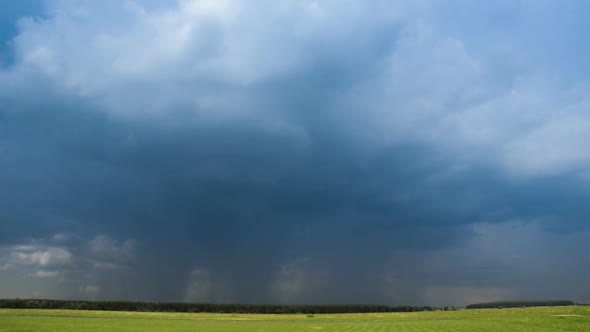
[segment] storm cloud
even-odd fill
[[[4,42],[0,86],[0,297],[24,297],[268,303],[318,303],[463,304],[486,300],[561,298],[584,300],[590,297],[590,288],[582,277],[590,272],[589,247],[590,115],[589,64],[584,36],[589,27],[583,14],[589,5],[583,1],[554,2],[384,1],[152,1],[49,1],[15,7],[0,26]]]

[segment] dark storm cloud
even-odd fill
[[[308,143],[302,148],[292,139],[239,127],[207,129],[185,117],[183,124],[174,124],[175,119],[161,118],[158,125],[115,123],[81,105],[73,106],[62,105],[59,110],[5,112],[3,126],[3,141],[14,142],[12,154],[5,156],[6,171],[1,178],[7,187],[14,188],[3,200],[2,214],[5,241],[18,241],[24,237],[40,237],[65,230],[78,234],[106,233],[121,236],[131,235],[145,246],[144,253],[155,259],[154,270],[170,263],[169,270],[190,269],[194,261],[223,270],[227,269],[227,279],[237,271],[248,270],[236,276],[239,280],[249,273],[254,275],[243,288],[250,289],[252,282],[266,283],[272,269],[288,254],[297,255],[299,251],[319,254],[335,264],[341,256],[348,262],[363,253],[386,258],[391,249],[401,245],[391,242],[403,241],[404,245],[437,246],[437,235],[425,243],[413,244],[411,239],[400,239],[395,233],[404,228],[412,229],[417,222],[429,223],[429,216],[418,213],[411,198],[407,203],[383,196],[413,189],[422,171],[409,170],[416,175],[406,178],[404,168],[413,168],[406,152],[387,153],[389,159],[396,154],[404,157],[404,166],[394,160],[369,160],[349,149],[318,143]],[[427,235],[412,230],[404,232],[406,237],[413,232],[422,242]],[[26,124],[31,132],[16,132]],[[364,250],[364,242],[379,239]],[[164,122],[175,128],[171,131],[162,128]]]
[[[2,199],[3,241],[19,243],[25,237],[38,237],[65,231],[90,237],[94,234],[106,233],[119,238],[132,238],[141,243],[141,255],[135,263],[135,278],[146,279],[108,292],[108,286],[101,286],[106,297],[174,300],[184,297],[185,279],[195,265],[210,268],[210,277],[231,285],[232,293],[227,299],[242,301],[273,301],[265,293],[281,264],[292,257],[314,257],[305,267],[323,270],[316,273],[330,280],[321,296],[303,298],[311,302],[348,301],[378,302],[396,301],[395,297],[381,297],[378,282],[386,272],[391,255],[400,249],[422,252],[443,248],[467,235],[463,225],[479,220],[497,222],[514,217],[533,218],[557,213],[568,221],[550,226],[568,230],[582,226],[586,208],[577,202],[585,199],[580,193],[559,191],[550,180],[533,186],[502,183],[492,171],[474,171],[440,179],[431,179],[441,167],[446,167],[449,161],[432,150],[415,146],[388,148],[373,155],[323,143],[308,143],[302,147],[294,139],[247,129],[243,126],[209,129],[185,115],[181,124],[175,119],[159,119],[158,125],[114,122],[81,105],[63,105],[53,112],[24,111],[4,113],[2,140],[16,142],[6,160],[22,166],[7,167],[1,179],[6,188],[14,188]],[[30,132],[15,131],[26,123]],[[484,274],[478,280],[494,277]],[[112,271],[104,272],[107,281]],[[217,300],[214,294],[207,299]]]
[[[98,4],[91,2],[53,4],[46,20],[25,20],[15,42],[16,63],[0,73],[0,245],[0,283],[14,284],[15,293],[4,295],[117,299],[259,302],[299,302],[458,303],[523,296],[571,297],[589,293],[582,281],[552,270],[586,272],[583,255],[572,254],[565,261],[560,255],[584,251],[587,232],[588,157],[578,153],[588,135],[585,81],[547,82],[543,59],[536,62],[511,43],[513,55],[499,62],[479,39],[479,33],[458,35],[445,13],[435,16],[437,3],[422,2],[418,5],[311,2],[266,6],[267,16],[277,18],[278,25],[258,20],[259,13],[239,2],[182,1],[171,7],[135,2]],[[501,18],[504,12],[531,15],[506,4],[496,4]],[[551,287],[529,282],[541,274],[547,274]]]

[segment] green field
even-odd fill
[[[494,309],[405,313],[353,314],[294,315],[215,314],[185,313],[154,313],[89,311],[0,309],[0,332],[15,331],[199,331],[204,332],[261,331],[360,331],[375,332],[398,331],[521,331],[590,331],[590,307],[573,306],[518,309]]]

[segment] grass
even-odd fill
[[[537,332],[552,331],[590,331],[590,307],[574,306],[572,307],[546,307],[542,308],[465,310],[449,312],[392,313],[366,314],[335,314],[315,315],[311,318],[306,315],[256,315],[234,314],[168,313],[155,313],[92,311],[0,309],[0,332],[19,331],[162,331],[243,332],[283,331],[290,332],[309,331],[376,332],[399,331],[415,332],[428,331],[533,331]]]

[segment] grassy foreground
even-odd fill
[[[373,314],[330,314],[309,316],[303,315],[210,314],[190,313],[158,313],[91,311],[6,309],[0,309],[0,332],[17,331],[182,331],[223,332],[242,331],[246,332],[279,331],[295,332],[302,331],[370,331],[375,332],[398,331],[418,332],[423,331],[574,331],[590,331],[590,307],[572,306],[574,307],[546,307],[542,308],[466,310],[450,312],[385,313]]]

